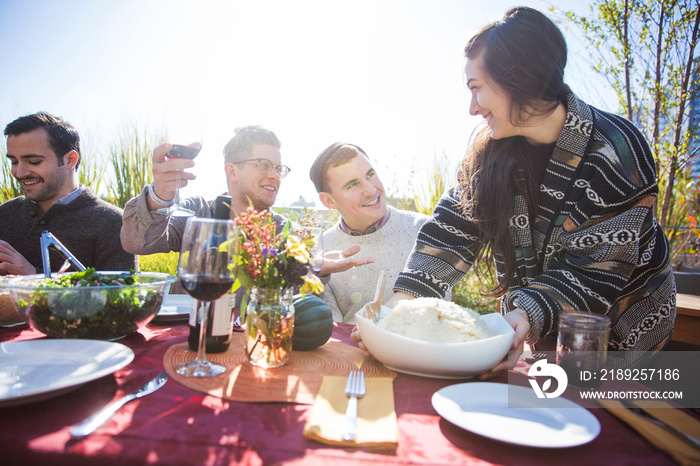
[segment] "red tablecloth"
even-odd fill
[[[71,440],[68,429],[115,398],[137,388],[163,369],[163,355],[172,344],[185,342],[187,333],[187,325],[164,326],[153,324],[120,341],[135,351],[135,360],[123,369],[55,398],[20,406],[0,408],[0,456],[3,465],[58,464],[75,465],[86,464],[106,466],[112,464],[204,464],[209,465],[242,464],[348,464],[357,462],[442,465],[471,464],[567,465],[614,464],[654,465],[673,464],[672,460],[604,409],[591,410],[601,423],[603,431],[593,442],[579,447],[549,450],[505,444],[463,430],[442,419],[433,409],[430,399],[435,391],[450,384],[466,382],[434,379],[400,374],[394,382],[395,405],[400,432],[397,451],[378,452],[329,447],[304,439],[302,432],[310,406],[284,403],[250,403],[230,402],[196,392],[171,380],[157,392],[127,404],[107,423],[85,440]],[[0,329],[0,342],[42,338],[41,334],[23,326]],[[336,324],[333,337],[349,344],[350,325]],[[505,375],[493,381],[506,383]]]

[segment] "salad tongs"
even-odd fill
[[[66,259],[59,271],[60,274],[69,267],[71,263],[77,267],[81,271],[87,270],[70,251],[56,238],[48,231],[44,231],[40,237],[41,255],[42,253],[43,272],[46,278],[51,278],[51,271],[49,253],[49,247],[63,254]]]

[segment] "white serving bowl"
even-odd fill
[[[362,340],[371,354],[388,368],[402,373],[439,378],[468,378],[484,373],[500,362],[507,354],[512,344],[515,334],[514,330],[506,320],[498,313],[480,316],[492,333],[490,337],[480,340],[461,343],[430,343],[410,338],[390,332],[380,327],[371,320],[365,317],[362,309],[355,316]],[[391,310],[383,306],[382,315]]]

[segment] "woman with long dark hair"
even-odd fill
[[[568,48],[557,26],[538,10],[520,7],[507,11],[502,18],[478,31],[465,47],[465,81],[471,93],[470,114],[483,116],[486,124],[474,138],[460,170],[458,185],[445,194],[420,232],[414,250],[396,284],[391,302],[422,296],[443,297],[474,264],[495,264],[498,283],[488,294],[500,298],[501,311],[517,332],[512,350],[521,352],[525,341],[532,344],[557,332],[560,314],[569,313],[605,314],[611,319],[610,351],[658,351],[669,343],[676,313],[675,286],[670,262],[668,241],[654,216],[653,207],[658,190],[653,156],[645,139],[635,126],[620,116],[601,111],[580,100],[563,81]],[[494,370],[507,368],[506,361]]]

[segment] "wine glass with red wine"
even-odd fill
[[[230,290],[235,280],[238,257],[238,248],[237,227],[235,221],[206,218],[192,218],[187,221],[183,237],[178,265],[178,276],[184,290],[198,301],[197,306],[198,318],[202,329],[206,329],[208,304],[220,298]],[[194,361],[181,364],[175,368],[178,374],[194,377],[213,377],[222,373],[227,369],[223,366],[211,363],[206,357],[206,347],[205,330],[199,333],[198,351]]]
[[[163,121],[163,133],[167,140],[173,144],[173,148],[166,154],[166,159],[193,159],[200,153],[202,146],[202,134],[201,109],[196,102],[185,99],[171,99],[166,105]],[[194,216],[195,212],[182,206],[180,202],[180,170],[175,170],[176,186],[174,202],[171,206],[159,210],[159,212],[172,216],[187,217]]]

